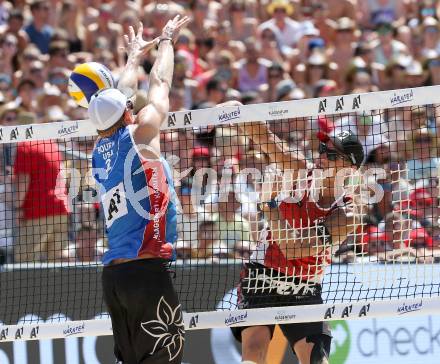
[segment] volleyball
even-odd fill
[[[70,76],[68,86],[69,95],[73,98],[78,105],[87,109],[92,96],[98,91],[105,88],[112,88],[116,86],[112,75],[109,69],[100,63],[92,62],[88,62],[76,66]]]

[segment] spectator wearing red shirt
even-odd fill
[[[57,178],[60,172],[60,166],[62,159],[58,146],[55,141],[33,141],[18,144],[14,170],[19,222],[19,237],[14,252],[16,262],[39,261],[57,261],[61,259],[63,250],[68,244],[68,213],[65,201],[59,196],[65,196],[65,186],[57,186]]]

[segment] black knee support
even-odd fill
[[[330,352],[331,341],[331,337],[324,335],[313,335],[315,336],[310,336],[306,338],[306,342],[310,342],[314,344],[311,354],[310,360],[310,364],[328,364],[329,362],[328,360]]]

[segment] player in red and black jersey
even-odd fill
[[[320,158],[312,165],[307,165],[305,157],[299,152],[293,153],[285,149],[280,139],[269,130],[264,122],[243,124],[241,128],[269,157],[279,170],[283,172],[289,171],[289,175],[294,182],[302,169],[305,182],[300,187],[293,185],[290,194],[273,192],[270,200],[261,204],[265,219],[265,228],[260,231],[259,245],[257,250],[243,270],[240,285],[238,289],[240,309],[315,304],[323,303],[321,296],[321,285],[326,265],[330,263],[331,245],[342,241],[355,229],[352,198],[344,194],[335,194],[335,175],[344,168],[359,168],[364,158],[363,148],[356,136],[349,131],[322,136],[319,150]],[[328,363],[331,339],[329,327],[324,321],[315,323],[279,324],[301,364],[323,364]],[[234,336],[242,342],[243,364],[264,363],[267,351],[274,329],[274,325],[233,328]],[[321,194],[316,198],[312,196],[313,186],[316,182],[314,170],[325,170],[334,169],[334,173],[322,180]],[[303,192],[302,196],[293,203],[291,197],[296,192]]]

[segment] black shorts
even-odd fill
[[[277,271],[256,263],[246,264],[241,274],[240,284],[238,288],[238,301],[240,309],[245,309],[271,307],[277,307],[303,305],[322,304],[321,289],[321,285],[317,284],[305,284],[290,276],[287,277]],[[302,339],[321,335],[325,335],[331,338],[330,326],[325,322],[312,322],[310,323],[284,324],[278,324],[284,335],[292,347],[298,341]],[[231,328],[235,338],[241,342],[241,332],[247,328],[247,326]],[[269,329],[272,337],[275,326],[275,325],[266,325]],[[282,315],[282,309],[279,314]]]
[[[181,363],[183,355],[184,333],[184,327],[181,308],[168,271],[166,261],[162,259],[144,259],[104,267],[102,277],[104,296],[111,318],[115,344],[114,350],[117,360],[124,364],[174,364]]]

